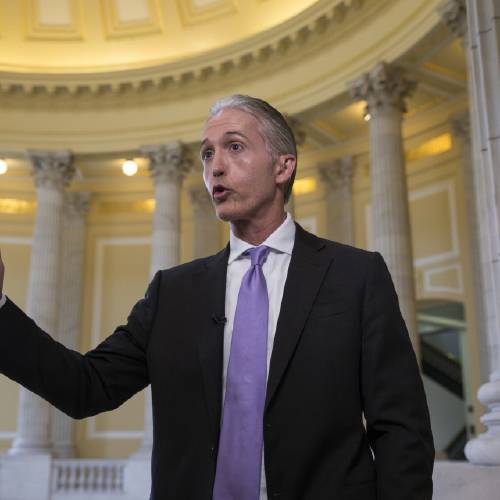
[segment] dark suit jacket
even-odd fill
[[[420,376],[390,276],[380,255],[317,238],[298,227],[280,312],[271,360],[264,417],[265,467],[269,499],[301,500],[430,500],[432,496],[432,472],[434,453],[427,408]],[[152,500],[208,500],[212,498],[222,405],[223,325],[217,318],[224,315],[228,248],[215,255],[157,273],[144,296],[134,307],[125,326],[121,326],[99,346],[83,356],[56,343],[10,301],[0,310],[0,371],[34,391],[71,416],[82,418],[115,408],[151,382],[154,414],[154,444],[152,460]],[[366,418],[366,431],[361,416]]]

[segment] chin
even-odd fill
[[[223,203],[216,206],[215,210],[217,218],[225,222],[233,222],[239,219],[244,218],[244,215],[241,210],[237,210],[235,207],[227,206]]]

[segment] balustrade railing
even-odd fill
[[[72,494],[82,495],[83,493],[91,498],[91,495],[114,494],[119,495],[124,493],[124,468],[127,461],[113,460],[104,460],[94,459],[90,460],[80,459],[54,459],[52,466],[52,480],[51,491],[52,495],[70,496]]]

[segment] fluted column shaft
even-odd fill
[[[373,238],[372,243],[373,248],[382,254],[390,270],[399,299],[400,306],[416,353],[419,354],[419,344],[416,326],[416,307],[410,221],[402,133],[402,117],[405,110],[405,98],[411,94],[416,84],[406,79],[402,70],[381,62],[374,69],[352,85],[351,93],[355,99],[367,101],[366,111],[370,116],[369,126],[370,140],[372,206],[372,218],[371,225]]]
[[[500,0],[469,1],[451,0],[441,8],[443,20],[456,35],[464,38],[467,59],[473,167],[470,174],[475,201],[469,208],[469,219],[473,228],[473,250],[476,263],[473,269],[477,274],[474,281],[476,310],[481,351],[482,377],[489,371],[489,382],[484,383],[479,390],[478,399],[490,410],[480,419],[489,430],[466,444],[465,453],[469,461],[475,464],[500,465],[500,238],[499,234],[500,208],[498,201],[500,197],[500,105],[498,97],[500,82]]]
[[[155,185],[155,208],[153,219],[151,261],[150,274],[152,278],[158,270],[173,267],[179,263],[179,246],[180,242],[179,221],[179,211],[180,191],[182,180],[191,168],[191,161],[186,147],[181,142],[176,141],[163,145],[143,146],[143,152],[150,160],[149,168]],[[138,456],[150,456],[153,443],[153,424],[151,391],[149,387],[146,391],[144,436]]]
[[[85,224],[85,215],[87,211],[90,194],[85,192],[66,193],[64,204],[61,271],[58,331],[58,341],[71,349],[78,350],[80,331],[83,268],[84,256]],[[54,456],[60,458],[71,458],[76,456],[74,437],[74,420],[55,408],[52,408],[52,448]]]
[[[210,197],[205,187],[201,186],[191,188],[189,192],[193,210],[193,257],[196,258],[204,257],[216,253],[220,248],[220,241],[218,224],[213,205]]]
[[[59,296],[61,248],[63,192],[65,187],[70,181],[74,173],[71,156],[68,152],[32,152],[30,155],[37,192],[37,204],[27,300],[27,314],[34,319],[41,328],[55,336],[57,332]],[[50,435],[50,404],[26,389],[21,388],[16,437],[9,452],[10,455],[26,454],[51,453]]]
[[[327,223],[328,238],[343,243],[352,245],[354,241],[353,226],[352,190],[353,162],[352,157],[346,157],[341,159],[336,159],[332,162],[320,165],[319,170],[321,178],[325,186],[326,195]]]

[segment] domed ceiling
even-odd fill
[[[317,2],[316,0],[18,0],[0,0],[0,71],[30,73],[70,73],[107,72],[126,69],[139,68],[174,62],[235,44],[282,24]],[[332,0],[331,5],[343,2]]]
[[[465,95],[465,64],[460,43],[441,23],[438,8],[441,0],[169,0],[0,0],[0,153],[7,158],[22,157],[27,149],[70,149],[77,154],[99,155],[136,154],[144,144],[160,144],[174,139],[195,144],[199,139],[208,107],[224,94],[243,93],[262,97],[301,122],[307,138],[302,150],[323,150],[365,134],[367,124],[363,119],[364,103],[353,103],[347,92],[349,83],[381,61],[401,63],[419,83],[416,94],[410,99],[408,116],[417,117],[447,102],[462,102]]]

